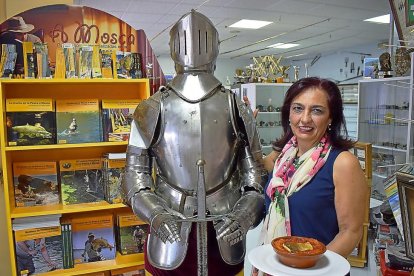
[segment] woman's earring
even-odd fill
[[[331,123],[329,123],[328,127],[328,131],[331,131]]]

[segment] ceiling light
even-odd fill
[[[258,29],[265,26],[270,24],[274,22],[264,21],[243,19],[239,21],[229,26],[229,27],[236,28],[241,28],[254,29]]]
[[[389,24],[390,22],[390,14],[388,14],[380,16],[367,19],[363,20],[369,22],[385,24]]]
[[[299,46],[299,44],[287,43],[278,43],[268,46],[268,48],[273,48],[286,49],[294,47]]]

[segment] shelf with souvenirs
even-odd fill
[[[57,225],[63,226],[63,221],[68,221],[74,233],[76,228],[74,223],[81,217],[86,217],[89,225],[92,221],[106,221],[108,225],[109,237],[113,237],[116,224],[116,217],[122,212],[131,211],[120,201],[115,199],[114,193],[108,200],[111,183],[119,179],[119,172],[111,171],[104,166],[103,158],[109,153],[125,153],[128,142],[128,135],[124,134],[132,119],[132,112],[138,101],[149,97],[149,79],[3,79],[0,83],[0,120],[3,124],[0,129],[1,155],[3,174],[3,190],[0,196],[4,197],[8,243],[6,248],[10,253],[12,275],[19,275],[22,270],[14,265],[19,258],[17,242],[35,241],[44,238],[41,233],[51,234],[43,229],[43,224],[47,217],[57,217]],[[86,259],[78,257],[70,263],[62,261],[63,265],[37,268],[44,275],[78,275],[142,265],[144,261],[142,253],[123,255],[114,249],[115,238],[107,238],[103,242],[107,251],[112,251],[110,257],[99,257],[99,261],[93,262],[93,258]],[[84,110],[75,112],[69,107],[59,110],[59,103],[70,101],[74,105],[85,104]],[[59,226],[54,233],[63,241],[67,238],[64,229]],[[127,103],[134,101],[134,108],[126,106],[112,108],[115,101]],[[83,136],[84,140],[80,141],[68,139],[71,137],[80,136],[86,133],[96,133],[93,137]],[[104,103],[109,104],[106,112],[110,114],[108,123],[101,107]],[[95,228],[86,228],[81,231],[98,232],[99,224]],[[98,106],[98,111],[91,111],[88,106],[92,103]],[[79,247],[68,243],[64,248],[72,248],[79,251]],[[80,245],[84,243],[89,232],[85,232]],[[39,236],[29,236],[34,228]],[[62,120],[63,131],[58,128]],[[104,139],[105,135],[116,139]],[[23,231],[21,235],[16,235],[17,231]],[[93,116],[98,120],[90,120]],[[34,225],[30,225],[33,221],[37,221]],[[108,216],[102,219],[101,215]]]
[[[256,122],[259,133],[262,149],[264,154],[270,153],[272,149],[271,143],[282,135],[281,116],[281,109],[286,92],[291,85],[291,83],[248,83],[240,85],[240,97],[247,96],[249,99],[252,109],[258,109],[258,113],[256,118]]]
[[[358,123],[357,125],[358,111],[358,84],[354,83],[350,84],[338,84],[338,87],[341,93],[343,102],[343,109],[348,135],[352,140],[357,140],[357,129]]]

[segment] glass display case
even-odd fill
[[[412,90],[413,85],[412,78],[408,77],[397,77],[393,78],[363,80],[359,81],[358,136],[359,141],[372,143],[373,152],[372,155],[373,176],[372,197],[381,200],[385,199],[385,194],[383,182],[386,178],[392,175],[403,165],[407,163],[413,162],[413,131],[412,127],[413,113],[413,94]]]
[[[256,120],[258,130],[262,147],[263,153],[266,154],[270,153],[272,149],[271,143],[282,135],[283,130],[281,126],[281,109],[284,99],[285,93],[291,85],[291,83],[250,83],[246,84],[241,84],[240,91],[240,97],[247,96],[250,101],[253,111],[255,108],[259,110]]]
[[[352,140],[357,140],[357,131],[358,123],[357,125],[358,109],[358,83],[352,84],[339,84],[338,87],[341,93],[343,102],[344,114],[348,135]]]

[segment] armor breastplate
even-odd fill
[[[207,161],[204,169],[207,195],[217,190],[229,180],[236,168],[237,139],[232,123],[232,110],[230,104],[228,92],[221,92],[218,88],[216,93],[201,102],[191,103],[184,101],[173,92],[161,102],[161,129],[159,137],[152,150],[156,157],[157,169],[157,174],[173,188],[189,195],[196,191],[197,187],[198,172],[196,162],[201,159]]]

